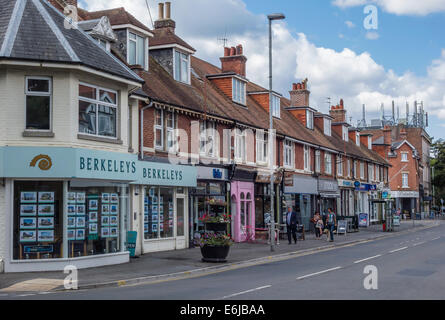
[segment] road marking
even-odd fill
[[[413,247],[426,243],[426,241],[425,241],[421,242],[418,243],[412,245],[415,246]]]
[[[441,236],[437,237],[431,240],[432,241],[440,239],[440,237]]]
[[[407,249],[409,247],[401,247],[403,248],[396,249],[389,252],[390,253],[392,253]]]
[[[380,257],[383,255],[380,254],[372,257],[365,258],[354,262],[354,264],[360,263],[365,261]]]
[[[23,295],[18,295],[18,297],[22,297],[33,296],[37,294],[21,294]]]
[[[299,280],[313,276],[314,276],[336,270],[341,269],[341,266],[339,266],[334,268],[333,268],[318,272],[310,274],[303,276],[297,278],[296,280]]]
[[[241,292],[226,296],[222,297],[221,300],[227,299],[233,297],[234,297],[245,294],[261,290],[266,289],[271,287],[271,285],[267,285],[265,286],[264,286],[256,288]]]

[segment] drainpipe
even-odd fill
[[[143,136],[144,129],[144,125],[143,127],[144,121],[144,111],[152,107],[154,103],[153,102],[152,100],[147,99],[147,102],[150,101],[147,105],[140,110],[140,146],[139,159],[142,160],[143,160],[144,156],[144,150],[143,152],[144,144],[144,134]]]

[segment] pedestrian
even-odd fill
[[[330,234],[330,242],[333,242],[334,240],[334,230],[337,224],[336,215],[333,211],[332,208],[329,208],[328,211],[327,220],[327,224],[328,230]]]
[[[297,242],[297,233],[296,235],[297,227],[297,214],[292,209],[292,207],[288,207],[288,211],[286,215],[286,220],[287,232],[289,244],[289,246],[292,242],[292,236],[296,245]]]
[[[315,228],[315,235],[317,239],[321,239],[321,237],[323,233],[323,226],[324,228],[323,220],[319,212],[316,212],[313,219]]]

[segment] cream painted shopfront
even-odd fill
[[[162,249],[174,249],[180,247],[185,247],[187,231],[185,230],[188,217],[186,198],[188,187],[196,187],[196,171],[194,167],[139,161],[137,155],[84,149],[55,147],[0,147],[0,227],[1,233],[0,254],[5,272],[48,271],[63,270],[66,265],[74,265],[79,268],[84,268],[129,262],[129,253],[126,247],[127,231],[135,230],[144,238],[143,245],[145,253],[150,247],[150,241],[159,241],[175,242],[174,246],[167,244]],[[157,196],[157,210],[145,211],[144,196],[137,190],[146,190],[146,196],[152,196],[151,202],[152,210]],[[142,219],[147,219],[138,231],[139,214],[143,212]],[[146,213],[150,213],[150,218],[146,218]]]

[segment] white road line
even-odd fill
[[[18,297],[22,297],[33,296],[37,294],[23,294],[21,295],[17,295]]]
[[[437,240],[441,238],[439,237],[441,236],[437,237],[433,239],[430,240],[432,241]]]
[[[221,300],[230,298],[245,294],[261,290],[272,287],[270,286],[272,285],[266,285],[268,286],[264,286],[256,288],[241,292],[226,296],[222,297]]]
[[[422,244],[426,243],[426,241],[422,241],[424,242],[421,242],[413,244],[414,247]]]
[[[341,266],[340,266],[326,270],[310,274],[303,276],[297,278],[296,280],[299,280],[313,276],[314,276],[325,273],[336,270],[341,269]]]
[[[372,257],[365,258],[354,262],[354,264],[360,263],[365,261],[380,257],[383,255],[380,254]]]
[[[403,248],[396,249],[389,252],[390,253],[392,253],[407,249],[409,247],[401,247]]]

